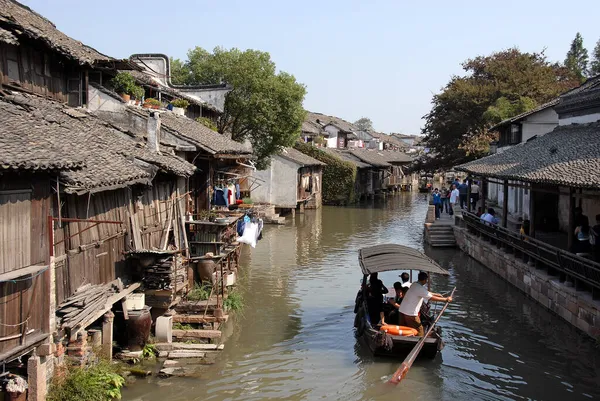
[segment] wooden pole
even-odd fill
[[[471,190],[472,182],[472,178],[471,176],[468,180],[467,199],[467,211],[470,212],[471,212]]]
[[[486,177],[482,177],[480,191],[481,202],[482,212],[485,212],[486,208],[486,200],[487,196],[488,184]]]
[[[568,203],[568,249],[570,252],[573,250],[574,230],[575,229],[574,224],[575,224],[574,219],[574,212],[575,204],[573,196],[574,190],[573,188],[569,188]]]
[[[423,337],[419,340],[411,352],[407,356],[403,362],[388,382],[390,384],[396,385],[401,382],[416,359],[419,353],[423,346],[425,341],[433,330],[438,321],[450,302],[446,302],[442,308],[434,321]],[[451,298],[455,291],[456,287],[455,287],[450,295]]]
[[[504,180],[503,185],[503,194],[504,192],[503,206],[502,227],[505,228],[507,227],[508,211],[508,191],[509,187],[508,184],[508,180]]]
[[[529,211],[530,229],[529,236],[533,238],[535,238],[535,227],[536,213],[536,209],[535,204],[537,195],[532,186],[530,190],[529,197]]]

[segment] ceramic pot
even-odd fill
[[[178,115],[183,116],[185,115],[185,109],[183,108],[177,107],[173,107],[173,113]]]
[[[129,102],[131,98],[129,94],[121,94],[121,96],[124,102],[128,103]]]

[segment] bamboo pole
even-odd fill
[[[433,330],[438,321],[450,302],[446,302],[442,309],[440,311],[435,320],[423,337],[419,340],[411,352],[407,356],[403,362],[388,382],[389,384],[393,384],[395,385],[399,384],[406,375],[411,367],[423,346],[425,341]],[[456,286],[450,295],[451,298],[456,290]]]

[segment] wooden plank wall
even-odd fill
[[[142,244],[144,249],[158,248],[167,217],[168,200],[174,195],[175,181],[159,181],[151,188],[128,188],[80,196],[72,195],[67,197],[66,205],[63,209],[63,217],[117,221],[124,224],[113,224],[103,223],[83,232],[94,223],[82,222],[63,223],[61,228],[55,230],[55,241],[59,242],[62,238],[73,236],[55,247],[56,261],[56,303],[60,304],[77,290],[81,285],[107,283],[118,277],[131,278],[131,274],[126,265],[124,252],[133,248],[129,209],[133,210],[136,226],[141,232]],[[99,246],[89,246],[100,241]]]
[[[56,263],[56,301],[58,305],[75,292],[81,285],[106,283],[113,280],[126,272],[123,253],[126,249],[127,234],[122,231],[130,232],[127,208],[129,201],[128,189],[122,189],[81,196],[73,195],[65,196],[66,202],[62,210],[62,217],[99,220],[122,221],[124,224],[112,224],[104,223],[96,225],[86,222],[76,222],[64,223],[55,229],[55,241],[58,242],[67,237],[68,239],[55,247]]]
[[[0,42],[0,84],[17,84],[25,90],[63,102],[68,102],[73,106],[81,106],[81,79],[84,69],[63,57],[49,51],[43,46],[26,42],[16,46]],[[71,86],[73,87],[73,81],[79,83],[77,90],[73,90],[70,95],[67,86],[69,79],[72,81]]]
[[[0,249],[2,256],[2,273],[18,270],[33,265],[49,263],[49,254],[47,220],[41,216],[48,216],[52,204],[48,179],[23,176],[12,176],[5,174],[0,181],[0,194],[17,191],[18,195],[0,196],[0,232],[4,238],[19,238],[20,242],[29,241],[29,244],[16,244]],[[42,274],[30,279],[17,278],[19,281],[0,282],[0,338],[22,333],[23,325],[18,325],[27,319],[27,330],[36,330],[27,338],[37,336],[47,331],[48,315],[48,308],[41,308],[40,305],[47,305],[49,298],[48,274]],[[0,354],[22,344],[20,338],[0,342]],[[22,252],[29,252],[25,256]]]

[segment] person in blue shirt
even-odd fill
[[[435,214],[436,220],[440,218],[441,209],[442,205],[441,195],[439,192],[438,188],[435,188],[432,194],[433,206],[434,204],[435,210]]]
[[[458,185],[457,189],[459,190],[459,195],[460,205],[461,209],[464,209],[467,205],[468,199],[468,190],[467,179],[464,179],[462,183],[463,184]]]

